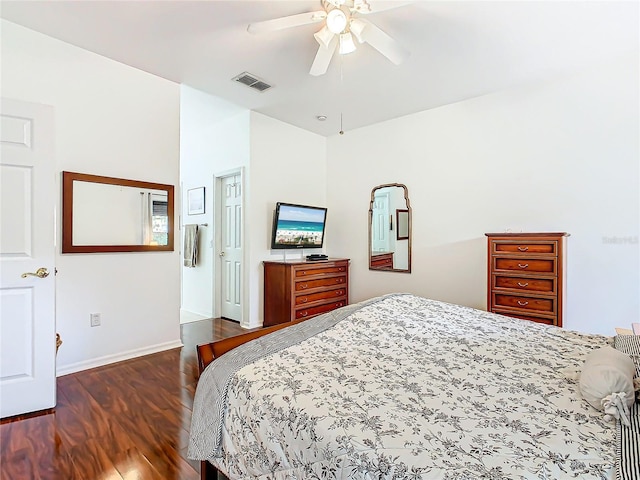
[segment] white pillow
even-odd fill
[[[627,426],[629,422],[629,409],[635,401],[634,384],[633,379],[635,371],[635,365],[629,356],[609,346],[605,346],[589,353],[583,366],[579,384],[583,398],[593,407],[604,412],[607,419],[616,418]]]

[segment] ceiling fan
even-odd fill
[[[336,50],[341,54],[351,53],[356,50],[355,38],[360,43],[367,43],[377,50],[395,64],[399,65],[409,56],[409,52],[378,27],[359,16],[407,5],[414,2],[408,1],[387,2],[386,6],[372,7],[369,0],[321,0],[323,10],[303,13],[249,24],[247,31],[253,34],[264,33],[313,23],[324,22],[323,27],[313,35],[320,44],[309,73],[315,76],[323,75],[327,70],[330,62]]]

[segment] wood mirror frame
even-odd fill
[[[368,236],[369,270],[388,271],[406,273],[411,273],[412,225],[412,212],[406,185],[397,183],[377,185],[372,189],[370,203],[369,213]],[[405,204],[402,209],[393,208],[397,215],[390,214],[389,218],[390,222],[390,231],[392,231],[394,220],[396,233],[392,235],[394,242],[399,240],[407,243],[407,268],[395,268],[394,264],[395,262],[394,256],[397,250],[397,245],[390,251],[375,255],[373,249],[373,238],[374,206],[376,191],[388,187],[397,187],[402,189]],[[406,236],[402,235],[397,239],[397,230],[399,223],[398,212],[407,214]],[[373,257],[379,257],[378,259]]]
[[[109,177],[63,171],[62,176],[62,253],[91,253],[114,252],[143,252],[174,251],[174,185],[169,185]],[[73,216],[74,204],[74,182],[84,182],[136,188],[150,190],[158,190],[166,192],[167,202],[167,245],[141,244],[74,244],[73,237],[74,220]]]

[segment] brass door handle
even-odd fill
[[[44,278],[48,276],[49,274],[48,270],[43,267],[38,269],[35,273],[31,272],[22,273],[21,278],[26,278],[29,276],[34,276],[40,278]]]

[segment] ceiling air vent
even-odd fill
[[[243,72],[243,73],[233,78],[233,80],[243,84],[253,89],[257,90],[261,92],[273,87],[255,76],[247,72]]]

